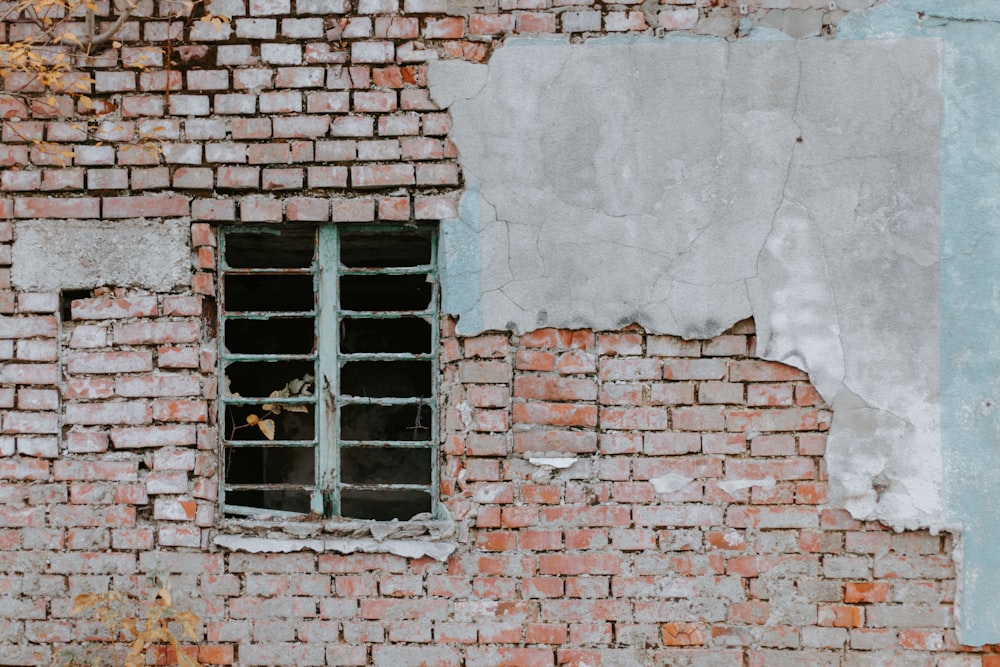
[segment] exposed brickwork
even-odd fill
[[[166,3],[145,3],[119,36],[122,45],[94,58],[92,133],[46,110],[0,94],[0,642],[0,665],[47,665],[65,643],[93,636],[94,625],[70,615],[71,598],[86,591],[131,590],[152,570],[170,575],[181,606],[196,610],[206,625],[196,657],[205,664],[554,666],[684,665],[769,667],[795,664],[984,667],[1000,664],[992,646],[978,652],[956,644],[952,538],[858,522],[828,504],[823,455],[831,414],[801,371],[755,358],[753,328],[747,322],[710,341],[688,341],[629,328],[615,332],[540,330],[517,337],[495,332],[463,340],[444,321],[441,348],[441,495],[457,524],[456,551],[446,563],[381,554],[231,552],[212,546],[218,526],[217,344],[215,324],[217,225],[230,223],[428,221],[454,217],[462,181],[448,116],[429,97],[426,62],[437,57],[483,61],[510,36],[696,33],[733,38],[741,16],[800,37],[826,32],[843,11],[825,0],[594,2],[588,0],[448,2],[441,0],[212,0],[208,9],[231,18],[219,31],[200,21],[168,21]],[[17,221],[37,218],[107,220],[191,216],[192,278],[187,289],[164,293],[102,285],[73,301],[57,293],[16,292],[11,286],[11,245]],[[35,140],[51,142],[75,154],[63,166]],[[26,23],[0,24],[0,38],[15,38]],[[7,93],[32,85],[15,75],[4,83]],[[544,466],[544,458],[576,459],[566,468]]]
[[[10,350],[3,372],[3,508],[0,646],[9,664],[41,664],[88,626],[69,615],[69,599],[79,592],[132,586],[134,578],[155,569],[170,574],[181,599],[206,621],[200,659],[209,664],[270,665],[600,665],[637,664],[780,665],[803,659],[830,665],[921,664],[978,665],[981,657],[959,648],[954,633],[951,538],[918,532],[894,534],[879,525],[861,523],[827,504],[822,454],[830,412],[796,369],[752,358],[755,338],[748,322],[711,341],[687,341],[631,329],[618,332],[539,330],[517,338],[497,333],[457,339],[446,320],[442,345],[442,495],[460,527],[456,553],[446,562],[367,554],[248,554],[207,548],[216,517],[215,357],[204,296],[104,292],[70,303],[70,319],[61,322],[59,295],[19,294],[0,331]],[[192,226],[193,260],[208,281],[215,236],[207,224]],[[544,457],[576,458],[566,469],[537,464]],[[657,493],[657,479],[672,483]]]

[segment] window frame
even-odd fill
[[[431,224],[388,225],[378,224],[325,224],[311,225],[227,225],[219,228],[219,296],[218,321],[220,433],[221,462],[219,491],[221,515],[239,518],[312,518],[359,520],[342,514],[344,489],[362,486],[342,480],[342,449],[346,446],[405,447],[426,448],[431,459],[429,484],[375,484],[373,489],[410,488],[426,492],[430,498],[430,518],[438,519],[444,510],[439,497],[439,383],[438,352],[440,336],[440,283],[438,269],[438,227]],[[227,266],[227,236],[238,234],[273,235],[278,241],[284,232],[310,230],[314,231],[313,256],[309,269],[313,279],[314,309],[308,312],[293,312],[294,316],[311,315],[314,319],[314,351],[308,355],[292,355],[312,358],[314,383],[312,400],[241,398],[228,393],[227,369],[234,361],[251,359],[259,362],[279,355],[232,353],[226,347],[226,322],[235,319],[268,319],[266,310],[256,314],[226,310],[226,276],[250,271]],[[271,487],[266,483],[243,485],[229,482],[227,466],[229,448],[241,446],[238,439],[230,438],[229,406],[264,403],[306,403],[315,407],[314,438],[309,446],[315,449],[313,485],[295,485],[310,494],[310,513],[226,503],[226,492],[253,486],[262,491]],[[428,396],[398,397],[354,397],[341,394],[341,367],[350,361],[400,361],[417,359],[429,363],[431,376]],[[426,275],[430,284],[430,301],[426,309],[412,310],[356,311],[339,307],[341,278],[352,275]],[[342,352],[340,346],[343,321],[360,316],[369,319],[423,318],[430,326],[429,351],[424,353]],[[429,429],[428,439],[410,442],[399,440],[345,440],[339,430],[344,405],[398,405],[417,404],[418,425]],[[390,236],[394,234],[425,237],[430,250],[429,263],[397,267],[347,267],[341,260],[341,238],[348,234]],[[430,424],[420,425],[421,406],[428,406]],[[285,269],[262,268],[261,275],[280,275]],[[275,445],[255,445],[270,447],[300,447],[306,445],[279,442]],[[287,313],[270,312],[270,316],[289,317]],[[398,517],[403,522],[411,517]]]

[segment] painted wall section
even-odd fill
[[[940,43],[932,38],[845,42],[667,42],[589,43],[518,42],[496,52],[487,66],[452,62],[433,63],[429,72],[432,97],[454,115],[453,133],[467,183],[474,187],[462,210],[479,218],[481,310],[460,311],[459,334],[495,329],[526,331],[545,326],[613,329],[635,321],[652,331],[693,338],[713,336],[751,314],[758,325],[758,355],[805,369],[835,412],[827,451],[832,497],[859,518],[881,519],[899,528],[942,525],[938,366]]]
[[[1000,602],[995,593],[995,577],[1000,568],[1000,508],[996,500],[1000,482],[1000,459],[997,402],[1000,391],[1000,337],[996,324],[998,301],[996,270],[1000,247],[995,224],[1000,215],[1000,174],[995,165],[1000,150],[1000,126],[997,122],[996,100],[1000,94],[1000,6],[987,0],[894,0],[841,22],[839,34],[853,39],[932,37],[942,41],[942,136],[940,333],[942,432],[945,513],[948,520],[962,527],[959,596],[959,637],[964,644],[979,645],[1000,641]]]

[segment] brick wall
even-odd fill
[[[58,112],[0,94],[0,569],[0,665],[47,665],[67,642],[106,637],[93,622],[71,615],[72,597],[83,592],[142,589],[150,572],[169,575],[181,606],[197,612],[205,622],[198,658],[206,664],[544,666],[711,665],[888,665],[997,667],[1000,658],[956,644],[952,538],[858,522],[827,503],[823,451],[831,414],[801,372],[754,358],[753,326],[746,322],[712,341],[685,341],[629,328],[616,332],[540,330],[516,338],[499,332],[462,340],[445,321],[441,352],[441,495],[456,522],[455,553],[445,562],[384,554],[250,553],[217,548],[219,461],[215,319],[216,225],[232,222],[418,221],[453,217],[461,181],[447,116],[428,98],[425,62],[435,57],[483,60],[510,35],[697,32],[733,38],[741,16],[797,36],[823,33],[844,12],[826,2],[753,1],[748,3],[539,1],[446,3],[439,0],[213,0],[208,8],[232,19],[218,31],[198,20],[167,20],[175,5],[145,1],[119,37],[122,44],[94,58],[92,96],[101,114],[75,118],[62,97]],[[11,286],[11,244],[19,220],[75,218],[127,223],[138,217],[191,219],[192,278],[188,287],[161,293],[114,285],[73,293],[15,291]],[[0,24],[0,38],[15,39],[31,28],[15,20]],[[36,139],[74,153],[65,165]],[[7,94],[33,85],[15,76],[4,83]]]
[[[201,296],[109,293],[73,301],[66,321],[53,295],[21,295],[14,313],[3,320],[14,361],[6,365],[0,491],[4,500],[0,545],[0,664],[45,665],[68,640],[101,635],[91,623],[70,614],[72,596],[83,592],[142,588],[150,572],[170,575],[179,604],[201,615],[205,634],[197,656],[207,664],[270,665],[575,665],[791,665],[804,659],[819,665],[992,665],[994,658],[959,646],[954,635],[954,571],[951,536],[916,532],[894,533],[875,523],[862,523],[828,504],[822,455],[830,413],[799,370],[753,358],[754,336],[749,321],[710,341],[685,341],[632,328],[617,332],[540,330],[516,338],[501,333],[456,339],[447,320],[442,343],[442,495],[458,525],[455,553],[445,562],[384,554],[246,553],[209,547],[216,518],[217,440],[214,430],[215,358],[202,321]]]

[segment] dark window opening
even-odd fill
[[[387,353],[399,352],[422,353],[431,353],[430,345],[432,340],[431,323],[425,319],[409,317],[396,319],[368,319],[342,318],[341,326],[340,351],[346,353],[380,352]]]
[[[426,282],[426,275],[384,275],[344,276],[341,280],[341,306],[344,310],[359,311],[376,311],[394,310],[403,311],[427,309],[433,293],[433,285]]]

